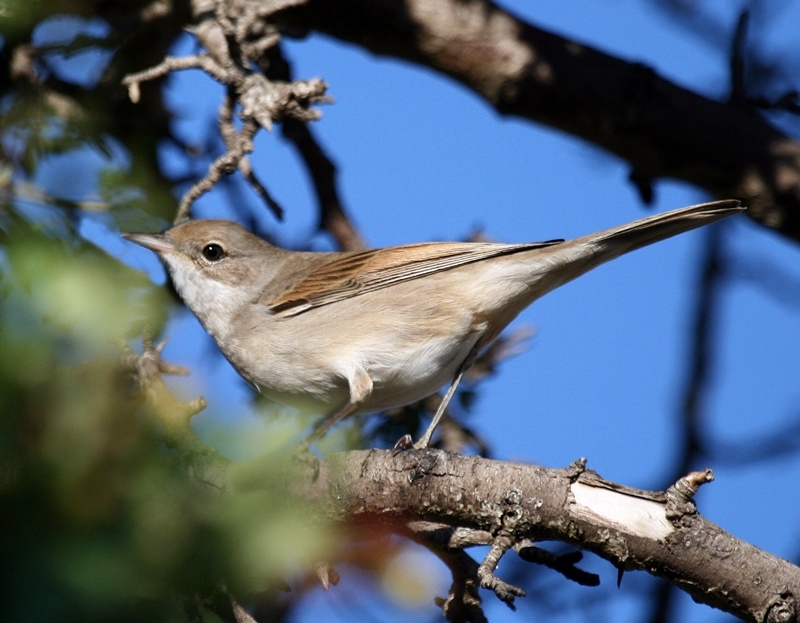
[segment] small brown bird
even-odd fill
[[[357,252],[331,253],[295,252],[276,248],[232,222],[213,220],[188,221],[161,234],[123,234],[126,238],[158,253],[166,265],[179,295],[196,315],[237,371],[261,393],[280,403],[327,414],[327,418],[306,441],[311,442],[349,414],[374,412],[415,402],[451,384],[429,428],[414,447],[426,447],[463,374],[483,347],[489,344],[525,308],[541,296],[601,264],[630,251],[744,211],[737,200],[725,200],[659,214],[570,241],[517,244],[473,243],[424,243]]]

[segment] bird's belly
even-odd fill
[[[368,413],[406,405],[422,399],[434,393],[452,381],[458,368],[469,353],[476,340],[438,339],[419,344],[410,344],[389,356],[385,354],[376,360],[366,362],[365,368],[373,382],[373,392],[366,404],[355,413]]]
[[[345,405],[350,396],[346,370],[356,364],[365,370],[373,381],[373,390],[366,402],[353,413],[360,414],[376,412],[413,403],[434,393],[452,381],[457,369],[469,353],[477,338],[462,340],[444,338],[421,341],[407,341],[400,345],[396,343],[392,352],[366,348],[362,345],[356,345],[351,349],[344,348],[335,356],[324,361],[319,358],[319,353],[298,349],[290,356],[273,359],[254,376],[240,372],[260,393],[275,402],[310,413],[328,414]],[[308,363],[313,361],[316,373],[310,375]]]

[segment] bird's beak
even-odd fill
[[[176,250],[174,246],[163,234],[127,233],[123,233],[122,237],[153,251],[160,254]]]

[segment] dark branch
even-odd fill
[[[750,108],[707,99],[665,80],[649,67],[615,58],[591,47],[547,32],[519,19],[488,1],[465,3],[459,0],[342,0],[338,2],[312,1],[277,14],[282,26],[305,30],[315,30],[360,46],[376,54],[392,56],[429,67],[476,91],[501,113],[517,116],[560,129],[606,150],[629,162],[639,180],[670,178],[685,180],[720,198],[737,198],[750,208],[748,216],[794,240],[800,240],[800,144],[777,129]]]

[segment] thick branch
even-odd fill
[[[380,54],[398,57],[437,70],[476,91],[501,113],[518,116],[563,130],[613,153],[630,163],[634,179],[676,178],[690,182],[721,198],[740,198],[749,208],[750,217],[794,240],[800,240],[800,144],[780,132],[748,106],[712,101],[671,83],[641,64],[628,62],[532,26],[484,0],[341,0],[337,2],[310,0],[302,6],[288,9],[279,15],[285,26],[322,32]]]
[[[590,472],[583,472],[580,463],[563,471],[457,455],[434,450],[402,452],[394,457],[391,452],[372,450],[337,454],[320,466],[319,478],[305,492],[323,502],[326,514],[334,520],[375,519],[398,525],[418,519],[485,532],[513,540],[560,540],[594,552],[624,570],[640,569],[665,578],[687,591],[695,600],[721,609],[747,621],[797,621],[794,597],[800,593],[800,569],[735,538],[696,513],[689,497],[696,486],[709,478],[705,473],[687,479],[664,495],[638,491],[606,483]],[[789,618],[776,618],[778,610],[793,612]],[[513,515],[513,527],[507,520]]]

